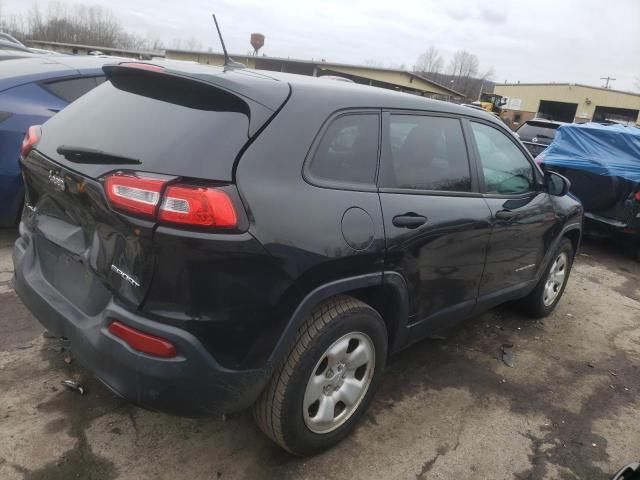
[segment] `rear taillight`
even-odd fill
[[[105,188],[107,196],[111,204],[115,209],[131,213],[148,216],[155,216],[156,207],[159,203],[161,194],[165,181],[160,179],[147,178],[130,175],[115,174],[108,176],[105,180]]]
[[[109,325],[108,330],[111,334],[123,340],[135,350],[157,357],[169,358],[177,356],[176,348],[170,341],[160,337],[143,332],[125,325],[118,321],[114,321]]]
[[[182,185],[176,185],[167,187],[159,212],[159,221],[202,226],[213,226],[223,228],[231,228],[237,226],[237,219],[235,209],[231,200],[224,191],[205,187]]]
[[[105,189],[109,202],[115,210],[133,214],[166,223],[204,227],[233,228],[238,225],[236,210],[230,197],[225,191],[216,188],[185,184],[177,184],[167,185],[167,181],[163,179],[147,177],[142,174],[126,173],[117,173],[105,177]]]
[[[30,126],[22,142],[20,151],[20,155],[24,158],[29,154],[40,138],[40,125]]]
[[[640,202],[640,191],[639,191],[637,192],[636,192],[634,197],[635,199],[635,200]]]

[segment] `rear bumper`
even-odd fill
[[[104,310],[93,316],[87,315],[72,304],[47,282],[40,270],[33,243],[33,236],[21,225],[21,236],[16,242],[13,254],[15,290],[23,302],[45,328],[55,334],[69,339],[75,358],[90,370],[113,391],[124,398],[146,408],[187,416],[238,411],[247,408],[256,400],[267,381],[271,371],[269,367],[257,370],[230,370],[220,366],[196,338],[186,331],[159,323],[124,308],[111,299]],[[170,359],[156,358],[136,351],[123,341],[108,332],[107,326],[115,319],[129,326],[167,339],[176,345],[178,356]]]

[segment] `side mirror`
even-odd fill
[[[566,195],[569,191],[571,186],[571,182],[565,177],[555,172],[551,171],[545,171],[544,182],[546,191],[551,195],[558,196],[562,196]]]

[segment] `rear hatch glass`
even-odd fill
[[[70,162],[57,151],[59,147],[76,148],[104,152],[111,155],[136,160],[135,169],[142,171],[224,181],[231,181],[234,160],[248,139],[249,107],[241,98],[206,84],[168,75],[135,72],[113,75],[111,80],[96,88],[70,105],[44,125],[38,150],[53,160],[95,179],[113,169],[113,164]]]
[[[522,141],[530,141],[537,143],[548,145],[552,142],[554,137],[555,137],[556,131],[559,125],[537,122],[526,122],[523,126],[516,131]]]

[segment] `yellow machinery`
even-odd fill
[[[502,107],[505,103],[502,96],[494,93],[481,93],[479,101],[473,102],[473,104],[481,107],[488,112],[493,113],[500,115],[502,111]]]

